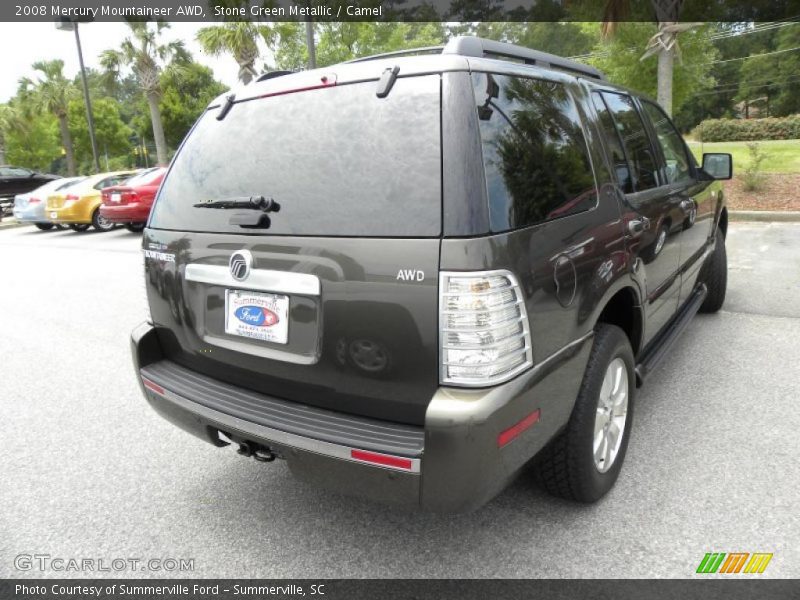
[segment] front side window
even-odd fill
[[[666,175],[667,183],[679,183],[691,180],[691,168],[685,146],[679,134],[665,113],[658,107],[650,102],[642,101],[643,110],[651,120],[657,135],[658,140],[666,161]]]
[[[528,78],[475,73],[473,77],[489,201],[491,230],[497,232],[518,228],[591,209],[597,202],[596,186],[581,123],[574,104],[565,87],[559,83]]]
[[[608,149],[613,169],[616,175],[617,180],[620,186],[625,193],[631,193],[633,190],[633,180],[629,164],[613,119],[600,93],[594,92],[591,96],[599,119],[599,123]]]
[[[602,96],[613,118],[614,126],[624,148],[631,171],[634,191],[641,191],[658,187],[657,165],[644,124],[630,96],[617,93],[603,92]]]

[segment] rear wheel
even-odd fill
[[[39,230],[46,231],[50,230],[55,226],[51,223],[35,223],[35,225]]]
[[[125,227],[128,231],[136,233],[139,233],[143,231],[145,227],[145,223],[130,223],[125,225]]]
[[[725,243],[725,239],[718,227],[715,237],[715,247],[712,253],[706,260],[698,276],[698,282],[704,283],[707,288],[707,295],[699,311],[705,313],[717,312],[722,306],[725,300],[727,283],[727,261]]]
[[[626,452],[632,423],[635,382],[633,353],[628,338],[619,327],[602,323],[596,327],[593,345],[575,405],[566,429],[541,452],[534,463],[535,474],[541,486],[551,494],[582,502],[596,502],[612,488],[620,472]]]
[[[69,228],[73,230],[74,231],[80,232],[84,232],[88,230],[90,226],[90,224],[82,223],[73,223],[69,225]]]
[[[99,208],[94,211],[92,218],[92,225],[96,230],[101,231],[108,231],[112,230],[115,226],[115,224],[104,217],[100,213]]]

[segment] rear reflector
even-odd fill
[[[500,433],[498,437],[497,443],[500,448],[506,445],[536,423],[540,417],[540,410],[538,409],[527,416],[516,424]]]
[[[165,392],[164,388],[147,379],[142,376],[142,381],[144,386],[154,392],[163,395]]]
[[[351,456],[352,459],[369,463],[412,471],[412,460],[407,458],[393,456],[354,449],[351,449]]]

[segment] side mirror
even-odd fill
[[[725,153],[704,153],[702,159],[702,168],[705,173],[715,180],[727,180],[731,179],[733,170],[732,165],[732,158],[731,154]]]

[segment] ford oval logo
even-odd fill
[[[268,327],[276,324],[279,320],[278,315],[269,309],[252,305],[246,305],[236,309],[234,313],[237,319],[242,322],[249,325],[259,327]]]

